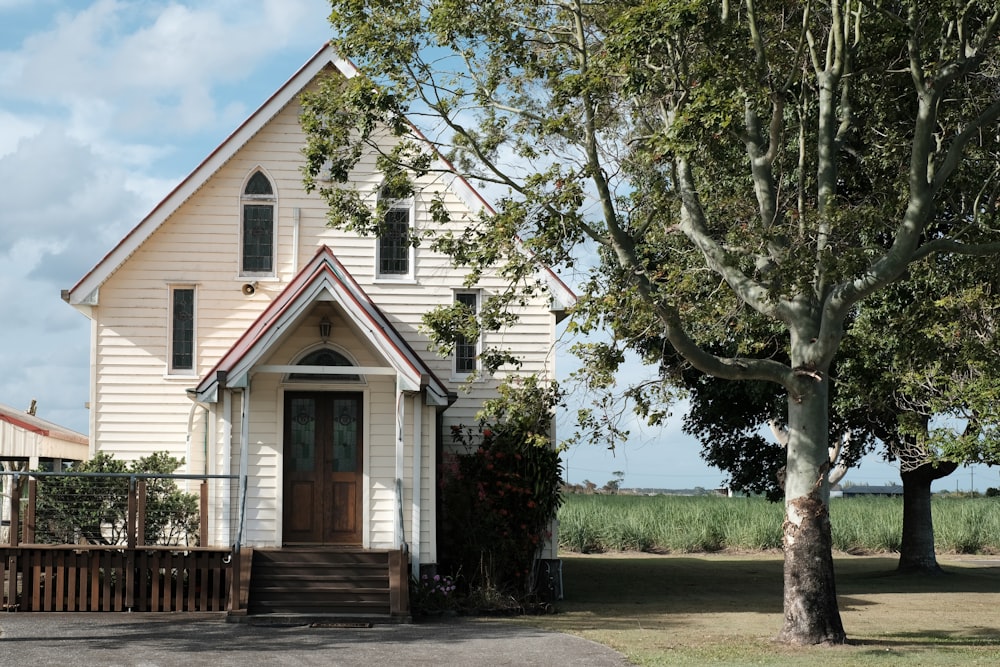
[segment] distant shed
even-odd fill
[[[0,404],[0,472],[35,470],[61,471],[66,463],[86,460],[89,456],[89,440],[86,436],[23,411]],[[8,543],[12,492],[17,476],[0,475],[0,543]]]
[[[7,470],[20,469],[61,469],[63,462],[87,460],[89,456],[89,440],[87,436],[14,408],[0,404],[0,467]]]
[[[842,489],[842,497],[847,498],[851,497],[866,496],[900,497],[904,494],[902,485],[885,485],[881,486],[865,485],[852,485]]]

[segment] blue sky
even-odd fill
[[[243,120],[302,65],[329,37],[327,0],[201,0],[188,2],[151,0],[0,0],[0,234],[0,403],[25,409],[34,397],[39,403],[39,416],[85,433],[87,428],[89,320],[61,301],[60,290],[69,288]],[[631,440],[611,451],[601,445],[576,447],[566,454],[570,481],[605,484],[616,470],[625,472],[625,486],[679,488],[719,486],[725,475],[701,463],[698,444],[680,431],[681,405],[675,418],[663,428],[645,429],[635,423]],[[1000,486],[1000,472],[978,466],[972,474],[965,468],[934,487],[968,489],[974,475],[975,487]],[[847,477],[857,483],[885,484],[899,479],[897,469],[873,457]],[[634,363],[622,376],[626,381],[653,373]],[[562,370],[570,370],[573,360],[561,358]]]

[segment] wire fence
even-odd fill
[[[239,499],[237,476],[124,473],[0,472],[3,496],[0,500],[0,544],[14,546],[18,544],[117,546],[162,546],[195,547],[231,545],[238,539]]]

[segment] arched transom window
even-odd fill
[[[349,367],[354,365],[346,356],[334,350],[327,348],[323,348],[309,353],[297,363],[302,366],[342,366]],[[361,377],[356,374],[333,374],[311,373],[293,373],[288,376],[289,381],[330,382],[361,382]]]

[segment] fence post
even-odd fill
[[[208,546],[208,511],[209,501],[208,484],[207,480],[203,480],[200,485],[199,530],[199,546],[204,547]]]
[[[9,534],[9,542],[11,547],[18,547],[18,538],[20,518],[20,475],[15,473],[12,477],[11,495],[10,493],[11,503]]]
[[[147,513],[147,482],[144,478],[137,481],[136,490],[136,508],[135,517],[131,525],[135,535],[135,542],[132,546],[146,546],[146,537],[145,532]]]
[[[36,513],[37,491],[37,479],[33,478],[29,478],[28,485],[28,502],[26,507],[25,520],[23,526],[23,538],[22,542],[26,544],[35,544]]]
[[[137,481],[136,477],[130,475],[128,491],[126,524],[127,540],[125,559],[125,565],[123,575],[123,581],[125,597],[124,603],[127,611],[131,611],[135,604],[135,589],[136,585],[135,570],[135,549],[138,537],[137,532],[138,494]]]
[[[136,527],[137,505],[137,481],[134,476],[130,476],[128,483],[127,508],[126,521],[126,545],[128,549],[134,549],[137,541]]]

